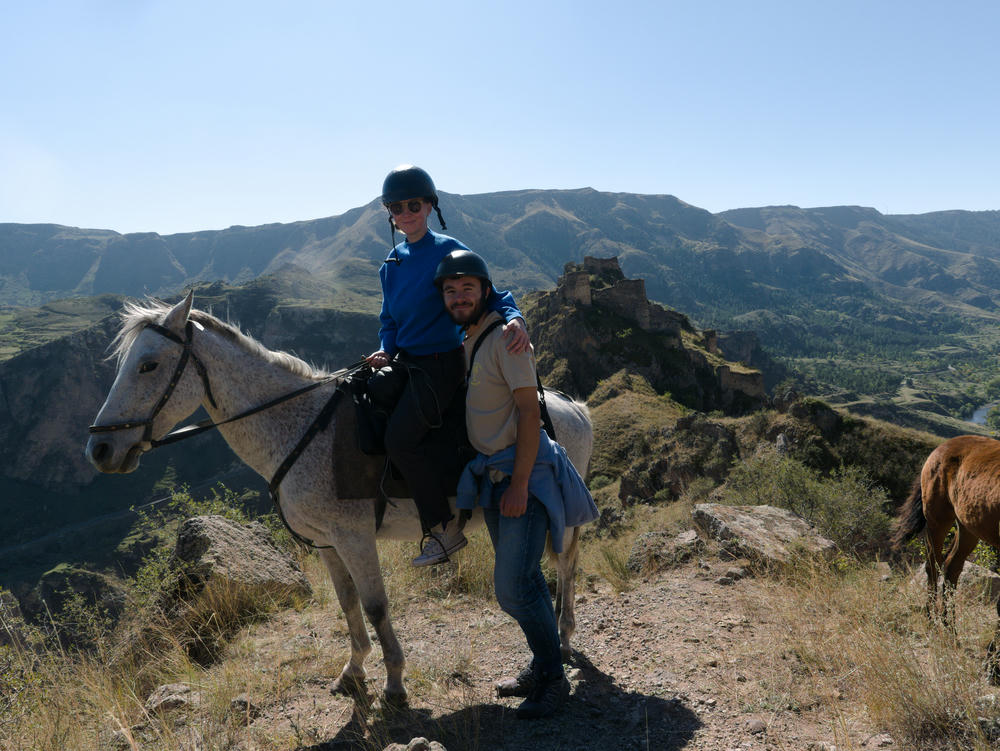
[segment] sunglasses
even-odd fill
[[[392,215],[397,216],[404,212],[404,208],[411,213],[418,213],[422,208],[424,202],[423,199],[412,199],[405,202],[400,201],[392,202],[387,205],[388,209]]]

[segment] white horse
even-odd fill
[[[271,351],[230,325],[193,307],[191,294],[173,307],[160,303],[128,303],[121,314],[123,325],[114,342],[118,374],[91,430],[85,454],[102,473],[127,473],[137,468],[141,457],[201,404],[217,424],[293,392],[304,390],[294,398],[217,427],[231,448],[247,465],[267,479],[280,481],[280,509],[292,532],[323,547],[319,552],[331,576],[350,631],[350,658],[330,689],[354,695],[364,692],[366,674],[363,663],[372,646],[362,615],[362,609],[377,632],[386,668],[384,702],[405,705],[404,656],[391,622],[375,539],[420,540],[421,528],[413,499],[393,498],[376,535],[375,483],[364,493],[357,492],[357,477],[380,472],[382,460],[360,453],[352,436],[338,435],[338,420],[346,423],[350,399],[344,399],[325,429],[319,430],[289,468],[287,458],[300,446],[303,434],[328,403],[339,382],[287,353]],[[592,451],[592,429],[586,407],[552,391],[546,399],[556,432],[575,467],[585,476]],[[574,628],[574,579],[579,547],[579,528],[567,529],[562,552],[556,558],[558,581],[555,605],[563,655],[568,658]],[[482,523],[479,512],[468,523]],[[288,472],[275,478],[283,466]]]

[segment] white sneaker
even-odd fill
[[[412,560],[412,565],[418,567],[438,564],[447,561],[450,555],[465,547],[468,541],[460,529],[455,528],[452,532],[441,532],[433,531],[428,534],[422,548],[421,554]]]

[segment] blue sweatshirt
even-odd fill
[[[401,259],[399,264],[387,259],[379,271],[383,296],[379,335],[382,350],[391,358],[401,349],[416,356],[450,351],[462,345],[462,329],[451,320],[444,306],[440,291],[433,282],[438,263],[451,251],[468,248],[451,237],[435,233],[429,230],[417,243],[401,242],[389,257]],[[487,309],[497,311],[507,322],[522,315],[510,293],[496,290],[487,303]]]

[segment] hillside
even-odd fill
[[[652,196],[584,190],[528,190],[467,196],[441,195],[449,231],[488,258],[500,286],[519,294],[551,287],[567,262],[580,263],[584,257],[618,257],[625,276],[644,279],[649,298],[685,314],[700,329],[754,331],[765,352],[791,366],[802,388],[842,405],[854,405],[869,397],[891,404],[902,421],[914,409],[924,411],[913,423],[949,434],[962,429],[953,421],[989,400],[983,386],[992,376],[995,352],[1000,351],[1000,212],[941,212],[915,216],[890,216],[862,207],[801,208],[790,206],[737,209],[714,215],[668,195]],[[37,305],[69,295],[172,293],[203,280],[238,284],[262,275],[296,274],[309,281],[294,293],[297,301],[325,306],[336,296],[340,309],[375,312],[378,298],[376,271],[390,244],[384,211],[374,202],[340,216],[286,224],[171,235],[129,235],[48,225],[0,225],[0,305]],[[0,328],[0,351],[15,352],[35,339]],[[899,387],[907,377],[916,381],[917,401]]]

